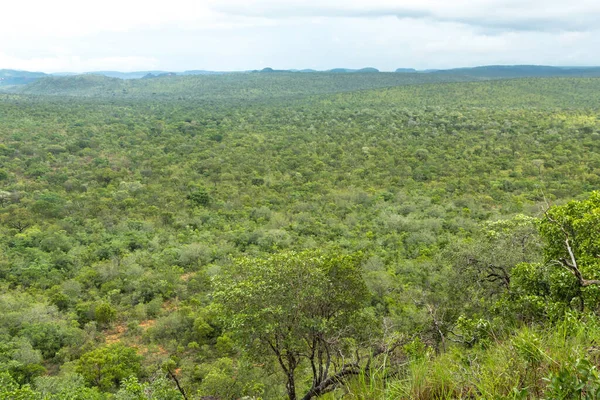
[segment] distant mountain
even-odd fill
[[[337,73],[323,72],[305,73],[289,72],[281,72],[233,73],[216,76],[201,75],[191,76],[174,76],[163,79],[152,74],[146,79],[121,79],[92,74],[61,77],[44,77],[30,84],[11,88],[11,91],[22,94],[122,98],[162,98],[209,99],[213,100],[234,99],[245,101],[254,99],[273,100],[273,96],[290,98],[312,95],[344,92],[427,83],[458,82],[472,81],[472,77],[464,76],[425,74],[368,73]]]
[[[93,95],[101,93],[112,92],[123,89],[126,82],[122,79],[108,77],[103,75],[85,74],[84,75],[66,76],[46,76],[20,88],[17,92],[27,94],[73,95]]]
[[[366,67],[368,68],[363,68],[356,71],[357,72],[364,73],[373,72],[371,73],[376,73],[381,72],[377,69],[372,67]]]
[[[56,77],[65,76],[71,76],[80,75],[80,73],[68,72],[60,72],[58,73],[52,73],[49,75],[54,76],[58,76]]]
[[[149,73],[143,76],[141,79],[148,79],[155,78],[168,77],[177,76],[177,74],[172,72],[168,72],[164,73],[161,73],[157,74]]]
[[[357,69],[339,68],[335,68],[327,71],[325,72],[340,73],[363,73],[372,72],[377,73],[375,72],[380,72],[378,69],[370,67],[366,67],[368,68]]]
[[[40,72],[33,72],[17,70],[7,69],[0,69],[0,86],[4,86],[21,85],[30,83],[42,77],[48,76],[47,74]]]
[[[475,67],[447,69],[416,70],[411,68],[399,68],[394,72],[399,73],[440,76],[438,80],[444,81],[458,79],[465,80],[503,79],[533,77],[600,77],[600,67],[562,67],[531,65],[492,65]],[[230,75],[236,72],[225,72],[201,70],[190,70],[182,72],[157,71],[138,71],[130,72],[108,71],[100,71],[81,73],[72,73],[68,72],[48,74],[41,72],[34,72],[6,69],[0,69],[0,88],[4,91],[17,91],[19,86],[31,84],[42,78],[53,77],[70,77],[99,76],[124,80],[135,80],[143,78],[151,78],[176,75],[181,76]],[[237,73],[257,73],[262,74],[285,73],[313,73],[317,74],[330,73],[338,74],[355,73],[379,73],[378,69],[370,67],[360,69],[336,68],[322,72],[311,69],[302,69],[278,70],[268,67],[261,70],[247,71],[241,71]],[[81,81],[84,86],[88,86],[94,79]],[[49,84],[51,80],[43,84]]]
[[[0,69],[0,78],[14,78],[18,77],[31,78],[37,78],[46,76],[48,75],[42,72],[32,72],[20,70],[6,69]]]
[[[226,74],[227,72],[216,71],[198,70],[188,70],[190,71],[185,71],[181,73],[178,73],[178,75],[217,75]]]
[[[533,77],[551,77],[570,76],[593,77],[600,76],[600,67],[560,67],[533,65],[492,65],[490,66],[484,66],[468,68],[461,68],[442,70],[438,70],[426,71],[429,73],[433,73],[459,75],[467,75],[475,77],[502,78]]]
[[[126,79],[139,79],[144,77],[149,74],[155,75],[159,75],[171,73],[168,71],[162,71],[158,70],[156,71],[138,71],[130,72],[108,71],[96,71],[84,73],[85,74],[100,75],[113,78]]]
[[[373,73],[380,72],[378,69],[370,67],[359,69],[335,68],[330,70],[322,71],[311,69],[288,69],[282,70],[278,69],[274,69],[270,67],[266,67],[261,70],[256,70],[246,71],[244,72],[261,73]]]
[[[266,67],[261,70],[256,70],[251,72],[270,73],[285,73],[298,72],[295,70],[280,70],[274,69],[270,67]]]

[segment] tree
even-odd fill
[[[585,297],[584,288],[600,285],[600,229],[600,192],[596,191],[592,193],[589,199],[584,201],[572,201],[562,206],[551,207],[546,212],[540,226],[540,232],[545,241],[545,263],[560,266],[574,277],[575,293],[580,300],[580,306],[583,310]],[[562,299],[568,302],[572,299]],[[562,294],[568,292],[563,290]]]
[[[109,390],[118,387],[123,379],[133,376],[138,376],[141,371],[141,356],[139,356],[134,348],[127,347],[119,343],[101,347],[86,353],[78,360],[76,370],[79,373],[84,377],[87,382],[98,387],[103,390]]]
[[[105,302],[103,302],[95,306],[94,312],[94,316],[96,321],[102,326],[106,326],[115,320],[117,313],[114,307],[109,304]]]
[[[4,207],[4,205],[10,202],[11,194],[11,193],[6,191],[0,190],[0,207]]]
[[[117,400],[167,400],[184,398],[181,393],[176,390],[165,377],[159,376],[150,382],[142,383],[135,377],[125,378],[120,389],[115,396]]]
[[[196,206],[202,206],[207,207],[210,203],[210,196],[206,189],[202,188],[198,188],[192,192],[188,195],[188,199]]]
[[[349,376],[360,373],[359,360],[343,363],[336,355],[348,352],[352,339],[359,340],[367,330],[360,314],[369,293],[362,277],[357,257],[304,251],[279,253],[263,259],[242,258],[218,282],[215,298],[223,311],[228,325],[255,358],[274,356],[286,377],[286,389],[290,400],[296,400],[296,371],[303,362],[308,363],[312,377],[312,383],[303,398],[307,400],[332,390]],[[348,361],[353,357],[346,354]]]
[[[519,214],[510,219],[487,222],[483,224],[482,228],[469,243],[459,250],[456,261],[458,273],[462,275],[463,279],[467,285],[480,287],[484,282],[489,285],[487,296],[493,294],[501,289],[506,291],[510,289],[510,277],[512,269],[520,263],[530,263],[538,261],[541,255],[541,243],[536,228],[537,219]],[[474,281],[478,284],[473,285]]]
[[[0,372],[0,400],[33,400],[41,398],[34,392],[29,385],[25,385],[20,387],[18,383],[13,379],[9,373],[2,371],[4,372]]]
[[[35,223],[35,219],[31,212],[28,209],[20,207],[16,205],[10,205],[5,208],[0,216],[0,223],[4,224],[10,228],[17,230],[19,233],[23,233],[26,229],[30,227]]]

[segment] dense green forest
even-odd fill
[[[399,68],[394,72],[407,75],[402,77],[392,73],[381,73],[378,69],[370,67],[358,69],[344,68],[336,68],[326,71],[318,71],[313,69],[289,70],[275,70],[268,67],[261,70],[231,72],[200,70],[191,70],[180,72],[154,70],[125,72],[113,71],[96,71],[81,73],[66,72],[51,74],[18,70],[0,69],[0,90],[20,91],[22,88],[15,87],[41,80],[45,83],[24,90],[38,92],[42,90],[47,94],[53,91],[61,91],[65,89],[56,87],[57,82],[64,82],[63,76],[77,79],[77,90],[80,95],[102,94],[102,91],[92,92],[89,86],[98,86],[98,78],[120,78],[116,80],[105,80],[105,83],[111,82],[113,86],[121,86],[119,80],[132,80],[172,76],[209,75],[229,75],[229,77],[209,81],[223,87],[226,81],[242,84],[250,83],[246,75],[251,74],[264,73],[281,75],[286,84],[281,86],[280,91],[289,91],[291,86],[290,78],[297,79],[319,80],[324,77],[329,82],[321,87],[332,89],[332,84],[337,83],[332,91],[341,91],[344,85],[380,87],[382,82],[405,84],[412,82],[473,81],[491,79],[551,77],[600,77],[600,67],[558,67],[538,65],[490,65],[477,67],[440,70],[418,70],[411,68]],[[341,74],[360,75],[357,77],[334,77]],[[137,84],[123,84],[126,89]],[[307,77],[298,77],[299,73],[311,75]],[[370,75],[377,74],[364,79],[365,72]],[[261,86],[255,86],[254,89],[262,90]],[[180,91],[188,86],[179,86]],[[51,80],[54,76],[58,81]],[[192,80],[182,80],[188,83]]]
[[[600,398],[600,323],[598,304],[600,293],[600,157],[600,78],[549,78],[482,81],[431,74],[256,74],[168,77],[131,81],[91,76],[41,79],[10,94],[0,94],[0,399],[393,399],[559,399]]]
[[[28,94],[81,96],[88,97],[105,97],[109,96],[121,98],[144,99],[154,98],[170,101],[187,101],[204,100],[210,102],[240,100],[254,100],[296,97],[302,95],[323,94],[427,83],[454,82],[462,82],[491,79],[487,77],[473,77],[465,75],[442,74],[352,73],[292,73],[288,72],[266,73],[234,73],[222,75],[182,76],[160,76],[148,79],[125,80],[97,75],[81,75],[69,77],[49,77],[25,86],[14,87],[13,91]]]

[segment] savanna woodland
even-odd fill
[[[600,399],[600,191],[600,108],[600,78],[555,78],[489,79],[450,75],[395,73],[241,73],[215,76],[171,76],[127,81],[93,75],[43,79],[0,93],[0,399],[116,399],[562,399]]]

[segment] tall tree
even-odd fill
[[[347,377],[360,373],[359,359],[353,359],[354,350],[350,353],[349,339],[360,339],[366,330],[361,313],[369,293],[362,277],[357,257],[309,252],[281,252],[264,259],[243,258],[236,263],[219,282],[215,297],[226,315],[229,326],[247,347],[255,358],[274,357],[285,375],[287,393],[290,400],[297,399],[297,369],[303,363],[308,363],[312,376],[312,383],[302,399],[310,399],[333,389]]]

